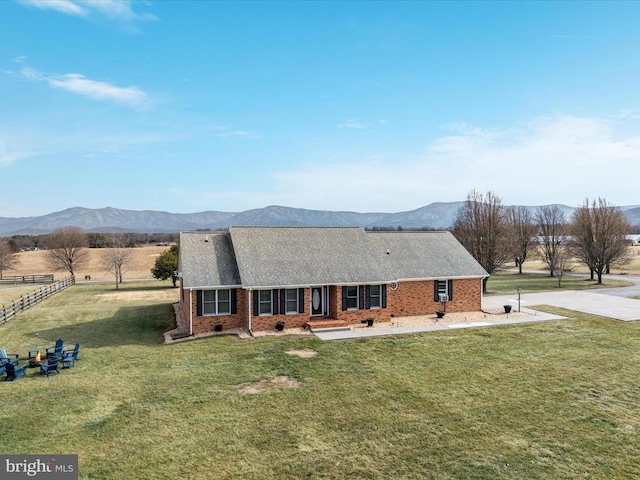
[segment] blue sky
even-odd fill
[[[471,189],[494,192],[507,204],[581,204],[585,198],[602,197],[617,205],[640,205],[640,2],[393,2],[373,1],[274,2],[21,0],[0,3],[0,217],[37,216],[75,206],[189,213],[208,210],[237,211],[277,204],[308,209],[394,212],[411,210],[430,203],[463,200]]]

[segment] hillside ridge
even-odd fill
[[[169,233],[202,229],[222,229],[234,225],[279,226],[341,226],[421,228],[446,229],[451,227],[457,211],[464,202],[436,202],[408,211],[394,213],[316,210],[272,205],[266,207],[238,212],[206,211],[194,213],[172,213],[164,211],[144,210],[129,210],[107,207],[94,209],[82,207],[74,207],[40,216],[28,217],[0,217],[0,236],[47,234],[56,229],[68,226],[77,226],[88,232],[110,233],[115,232],[146,233]],[[640,206],[621,207],[631,226],[640,224]],[[564,205],[558,205],[569,219],[575,208]],[[538,206],[530,206],[534,211]]]

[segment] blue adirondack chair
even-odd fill
[[[58,358],[57,357],[61,356],[63,349],[64,343],[63,339],[60,339],[56,340],[55,345],[50,347],[46,347],[46,356],[47,358],[54,357]]]
[[[80,343],[78,342],[75,346],[73,350],[64,350],[62,354],[62,362],[63,368],[69,368],[74,367],[75,361],[79,360],[78,354],[79,354]]]
[[[47,363],[40,363],[41,374],[48,376],[53,373],[60,373],[58,368],[59,362],[57,357],[52,357],[48,359]]]
[[[6,376],[4,381],[14,381],[23,376],[25,376],[26,372],[27,364],[23,364],[22,366],[18,367],[11,363],[5,363],[4,367],[6,370]]]
[[[3,365],[5,363],[11,363],[16,366],[19,360],[19,354],[7,353],[5,349],[0,349],[0,365]]]

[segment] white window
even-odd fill
[[[258,304],[259,302],[259,315],[270,315],[273,313],[272,304],[272,290],[260,290],[259,293]]]
[[[298,289],[286,289],[285,294],[285,312],[283,313],[290,314],[294,314],[298,313]]]
[[[357,286],[347,286],[346,304],[347,310],[358,310],[359,287]]]
[[[202,300],[202,309],[203,315],[223,315],[231,313],[230,290],[228,289],[222,289],[220,290],[204,290]]]
[[[370,285],[369,301],[369,305],[371,309],[381,308],[381,285]]]

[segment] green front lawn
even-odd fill
[[[577,290],[620,287],[633,285],[634,283],[611,279],[603,275],[603,283],[598,285],[596,280],[591,280],[587,277],[581,276],[564,275],[558,287],[558,277],[551,277],[547,274],[529,273],[520,274],[512,272],[499,271],[493,273],[488,281],[486,295],[496,295],[511,294],[519,287],[522,293],[534,293],[563,290]]]
[[[228,478],[507,479],[640,478],[639,410],[640,325],[563,312],[573,319],[525,325],[458,330],[371,339],[323,342],[313,337],[268,336],[245,341],[232,337],[213,337],[169,345],[157,343],[162,331],[169,326],[176,292],[157,283],[125,285],[120,293],[107,284],[75,285],[1,327],[1,346],[25,356],[29,348],[49,346],[61,336],[69,345],[81,341],[80,360],[75,367],[46,379],[30,369],[25,379],[1,384],[0,441],[4,453],[78,453],[82,479],[211,479]],[[284,376],[292,383],[256,393],[241,393],[241,389],[265,384]],[[302,358],[286,354],[291,350],[314,350],[316,357]]]

